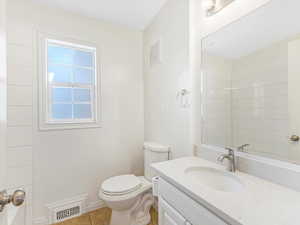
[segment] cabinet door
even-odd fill
[[[179,215],[183,215],[187,225],[189,220],[189,222],[194,225],[229,225],[213,213],[204,207],[200,204],[189,197],[184,193],[179,190],[173,185],[169,183],[163,179],[159,179],[159,200],[163,199],[162,204],[163,206],[165,201],[169,206],[179,212]],[[159,225],[164,225],[163,223]]]
[[[162,198],[160,198],[159,201],[159,225],[185,225],[186,223],[186,219],[175,209],[171,206]]]

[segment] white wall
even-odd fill
[[[8,33],[9,73],[9,135],[8,140],[10,147],[20,154],[17,171],[24,173],[25,183],[31,184],[32,162],[30,155],[33,154],[33,175],[34,217],[41,221],[46,214],[45,204],[72,197],[84,193],[89,193],[88,202],[90,206],[99,204],[97,194],[99,186],[104,179],[113,175],[128,173],[143,174],[142,144],[144,139],[143,120],[143,114],[142,37],[141,32],[83,17],[56,9],[38,5],[26,0],[10,0],[8,6],[8,19],[9,29]],[[36,59],[34,54],[36,50],[36,30],[94,43],[100,46],[101,63],[102,71],[101,75],[102,109],[102,128],[53,131],[38,131],[38,101]]]
[[[174,158],[187,155],[191,152],[190,135],[190,108],[182,108],[176,98],[177,92],[184,88],[191,89],[189,70],[189,5],[187,0],[169,0],[144,32],[144,56],[145,60],[144,67],[145,93],[145,140],[149,141],[153,141],[168,145],[172,147],[172,154]],[[151,45],[160,39],[161,40],[162,52],[162,63],[154,66],[150,67],[148,62],[150,49]]]

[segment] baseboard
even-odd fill
[[[102,200],[98,200],[93,202],[88,203],[86,207],[85,212],[90,212],[100,208],[106,207],[106,205],[104,201]]]
[[[33,225],[49,225],[49,221],[48,221],[47,217],[41,217],[33,219]]]
[[[106,207],[106,205],[104,201],[102,200],[96,200],[98,201],[91,202],[86,204],[85,208],[83,210],[85,213],[93,211],[100,208]],[[48,225],[50,224],[50,220],[48,216],[44,216],[46,217],[40,217],[33,219],[33,225]],[[55,205],[57,204],[56,202]],[[66,200],[65,202],[67,202]]]

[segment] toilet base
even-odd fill
[[[145,225],[149,224],[151,220],[150,209],[153,203],[153,198],[151,193],[147,192],[140,196],[134,206],[128,210],[119,211],[117,210],[112,209],[112,215],[110,225]]]

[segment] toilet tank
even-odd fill
[[[166,161],[169,160],[170,151],[170,147],[169,146],[165,146],[157,143],[147,142],[145,142],[144,145],[144,162],[145,178],[150,181],[152,181],[152,178],[157,175],[151,167],[152,162],[153,163]]]

